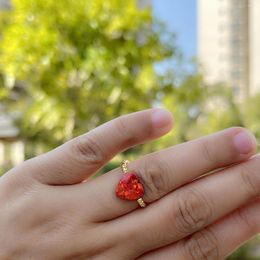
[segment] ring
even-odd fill
[[[128,160],[124,160],[121,164],[121,168],[123,172],[123,176],[121,177],[117,187],[116,190],[116,196],[121,199],[133,201],[136,200],[140,207],[144,208],[145,206],[146,208],[146,204],[142,198],[142,197],[144,193],[144,188],[137,175],[135,171],[128,172],[128,166],[129,162]]]

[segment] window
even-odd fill
[[[233,80],[240,80],[241,78],[241,74],[239,70],[235,70],[231,72],[231,76]]]
[[[240,95],[240,87],[238,86],[233,86],[232,89],[235,95],[238,95],[236,96]]]

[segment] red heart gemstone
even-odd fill
[[[122,176],[116,189],[116,196],[120,198],[120,199],[129,200],[136,200],[140,198],[141,198],[144,193],[144,189],[143,185],[139,182],[139,180],[137,176],[134,172],[128,172],[130,173],[126,173]]]

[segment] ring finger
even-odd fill
[[[249,131],[241,128],[231,128],[215,134],[205,137],[154,153],[145,156],[129,164],[129,171],[133,170],[136,171],[144,186],[145,192],[143,199],[147,202],[152,202],[157,200],[177,188],[210,171],[248,159],[255,151],[255,139]],[[118,199],[115,195],[115,188],[122,174],[121,169],[116,169],[111,172],[97,178],[85,184],[81,184],[77,190],[78,196],[85,202],[87,198],[95,202],[95,207],[91,210],[92,218],[96,221],[103,221],[115,218],[129,212],[138,207],[136,202],[125,201]]]
[[[127,227],[132,237],[135,237],[135,241],[129,241],[128,245],[131,249],[131,242],[135,252],[141,252],[138,250],[144,250],[149,251],[177,241],[204,228],[229,213],[240,207],[246,203],[260,195],[260,176],[259,171],[260,159],[260,155],[258,155],[248,161],[221,171],[215,174],[204,177],[184,186],[178,190],[166,196],[149,207],[145,210],[136,211],[110,222],[111,228],[119,228]],[[142,242],[145,241],[145,247]]]

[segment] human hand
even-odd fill
[[[139,209],[137,202],[120,200],[114,193],[122,173],[121,168],[115,169],[106,174],[94,179],[88,179],[118,153],[132,146],[160,137],[171,129],[172,121],[170,114],[162,109],[151,109],[118,118],[66,143],[53,151],[27,161],[10,171],[0,178],[0,259],[141,259],[222,259],[242,243],[260,232],[260,199],[260,156],[256,155],[252,159],[248,160],[255,153],[256,147],[255,139],[247,130],[240,128],[233,128],[205,137],[144,156],[129,164],[129,169],[136,172],[145,188],[144,201],[149,204],[145,209]],[[202,175],[220,168],[224,168],[211,175]]]

